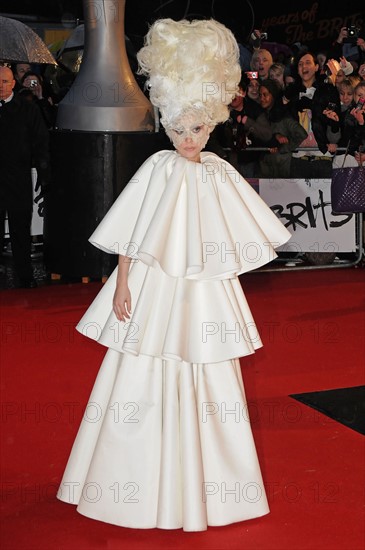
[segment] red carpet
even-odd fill
[[[2,531],[1,546],[3,550],[80,550],[105,548],[114,550],[172,548],[271,550],[321,550],[360,550],[364,549],[363,520],[364,472],[364,438],[359,433],[291,398],[292,394],[364,385],[364,309],[365,280],[363,267],[327,270],[254,273],[242,277],[241,281],[264,342],[264,348],[241,362],[255,438],[272,512],[265,517],[197,533],[154,530],[130,530],[94,521],[78,514],[74,506],[58,501],[55,496],[78,426],[105,349],[76,333],[74,326],[100,288],[99,283],[52,286],[29,290],[8,290],[1,293],[1,300],[2,484]]]

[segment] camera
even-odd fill
[[[347,32],[349,37],[354,37],[358,38],[358,28],[355,26],[351,26],[347,27]]]
[[[248,71],[245,73],[249,79],[258,79],[258,72],[254,71]]]
[[[345,43],[349,43],[356,44],[356,42],[359,37],[359,31],[360,29],[354,25],[347,27],[347,37],[344,41]]]
[[[38,85],[38,81],[35,79],[31,79],[30,82],[30,87],[36,87]]]
[[[330,102],[327,105],[326,110],[335,111],[336,111],[336,103]]]
[[[265,32],[264,32],[260,34],[260,39],[263,40],[267,40],[268,38],[268,34]]]

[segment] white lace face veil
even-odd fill
[[[193,144],[198,147],[200,151],[204,148],[209,138],[210,133],[214,127],[204,123],[204,118],[201,113],[192,111],[187,111],[176,120],[175,123],[166,128],[166,133],[171,140],[175,148],[178,150],[185,141],[188,140]]]

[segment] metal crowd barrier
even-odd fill
[[[354,213],[355,221],[355,251],[351,253],[340,252],[331,254],[324,252],[318,252],[317,254],[323,254],[322,259],[330,258],[329,263],[321,262],[316,264],[311,260],[307,259],[313,254],[308,251],[298,252],[297,256],[289,255],[285,256],[285,252],[279,252],[278,258],[256,271],[290,271],[305,270],[328,269],[333,269],[353,267],[358,265],[365,261],[364,238],[364,221],[362,213]],[[251,152],[268,152],[270,148],[264,147],[252,147],[250,146],[243,150],[248,153]],[[319,152],[319,148],[299,147],[294,151]],[[335,153],[346,153],[346,148],[340,146]],[[346,254],[347,259],[340,259]],[[261,179],[258,175],[256,179]],[[292,180],[301,179],[299,177]],[[230,149],[226,150],[229,154]]]

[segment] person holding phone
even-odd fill
[[[54,104],[51,95],[46,94],[43,79],[41,76],[32,71],[28,71],[22,76],[21,82],[22,88],[17,92],[27,100],[35,102],[39,108],[41,112],[48,129],[52,129],[55,125],[57,113],[57,108]]]
[[[357,25],[342,26],[339,32],[328,51],[328,58],[332,57],[339,60],[344,57],[351,62],[355,62],[357,67],[365,62],[365,30],[361,25],[355,24]]]

